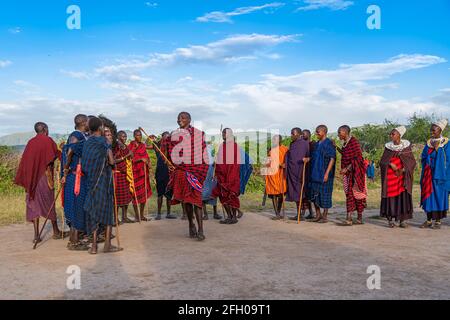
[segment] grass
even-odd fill
[[[13,194],[6,194],[0,195],[0,226],[25,223],[25,213],[26,209],[25,204],[25,193],[15,193]],[[241,204],[244,211],[259,212],[272,209],[271,199],[267,199],[266,207],[262,207],[263,193],[248,193],[241,197]],[[376,209],[380,207],[381,189],[377,184],[370,184],[369,186],[368,209]],[[338,187],[334,190],[333,199],[334,206],[341,207],[345,207],[345,195],[342,189]],[[149,209],[145,211],[151,214],[155,214],[157,209],[155,196],[151,198]],[[420,194],[420,189],[417,184],[414,188],[413,200],[415,205],[419,204]],[[176,206],[172,208],[172,212],[181,215],[181,206]],[[62,214],[62,210],[60,201],[57,201],[57,212],[60,218]],[[291,210],[295,210],[295,205],[292,203],[286,203],[286,209]],[[133,216],[133,211],[131,207],[129,209],[129,216]],[[221,211],[220,206],[218,211]],[[163,213],[165,212],[163,208]]]

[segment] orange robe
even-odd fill
[[[285,170],[279,168],[279,166],[285,163],[286,154],[289,150],[287,147],[282,145],[283,146],[273,148],[269,154],[269,160],[270,162],[268,170],[269,175],[266,176],[266,191],[267,195],[276,195],[285,194],[287,191],[286,179]]]

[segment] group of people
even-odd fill
[[[227,128],[222,131],[223,142],[215,154],[211,143],[206,142],[205,133],[191,125],[191,114],[182,111],[177,118],[178,129],[170,133],[164,131],[159,140],[154,136],[143,137],[144,130],[140,128],[134,131],[134,140],[127,144],[128,138],[125,131],[118,132],[115,123],[103,116],[77,115],[74,120],[75,130],[60,149],[49,136],[49,127],[41,121],[35,125],[36,136],[27,144],[14,182],[26,189],[27,220],[34,223],[35,243],[41,243],[40,216],[52,222],[55,239],[69,237],[68,249],[97,254],[99,241],[105,243],[104,252],[117,252],[123,249],[110,243],[114,236],[111,228],[120,224],[147,221],[145,214],[148,199],[152,196],[150,150],[156,152],[157,162],[155,173],[158,209],[156,219],[160,221],[165,198],[168,219],[177,219],[171,212],[171,205],[182,204],[183,218],[189,220],[189,236],[200,241],[206,240],[202,221],[208,219],[207,205],[213,205],[214,219],[220,219],[221,224],[235,225],[242,216],[239,197],[243,194],[253,170],[250,157],[237,143],[232,130]],[[266,196],[271,198],[275,214],[274,220],[285,219],[285,201],[297,204],[297,217],[290,218],[299,221],[309,213],[306,219],[318,223],[328,223],[328,211],[333,205],[332,197],[336,174],[337,153],[341,154],[340,176],[346,196],[347,218],[341,224],[347,226],[364,224],[363,214],[367,204],[367,163],[364,159],[359,141],[352,135],[349,125],[338,128],[338,136],[342,143],[340,148],[328,136],[328,127],[320,124],[315,131],[315,140],[309,130],[292,129],[290,147],[284,146],[282,136],[274,136],[264,172],[266,179]],[[390,227],[408,228],[407,221],[412,219],[414,208],[412,194],[416,162],[410,141],[402,139],[407,129],[402,125],[392,131],[380,162],[382,187],[381,216],[387,218]],[[421,205],[428,217],[422,228],[439,229],[449,209],[450,174],[450,151],[448,138],[442,136],[448,124],[447,119],[432,124],[431,136],[422,153]],[[60,179],[65,221],[70,228],[69,233],[59,230],[56,218],[54,169],[56,158],[61,162]],[[223,205],[224,218],[217,213],[217,200]],[[135,219],[128,218],[128,208],[132,203]],[[123,217],[117,217],[120,209]],[[355,213],[358,219],[352,220]]]
[[[36,136],[26,145],[16,178],[16,183],[24,187],[27,194],[27,221],[33,222],[35,231],[34,242],[41,243],[40,216],[53,223],[54,239],[69,238],[68,249],[74,251],[87,251],[96,255],[100,241],[105,243],[104,252],[115,252],[123,250],[110,244],[113,238],[112,227],[121,224],[148,221],[145,211],[149,199],[152,195],[151,180],[152,172],[149,151],[155,150],[157,161],[155,174],[158,212],[155,220],[161,220],[163,203],[166,198],[167,219],[178,219],[171,212],[171,205],[182,204],[183,218],[189,220],[189,236],[201,241],[205,240],[203,221],[208,219],[207,205],[213,205],[215,219],[221,219],[221,224],[235,224],[243,215],[240,206],[239,197],[244,191],[253,169],[249,157],[241,147],[236,143],[231,129],[222,130],[223,143],[215,156],[210,143],[206,144],[205,133],[191,126],[191,115],[183,111],[178,117],[179,128],[171,133],[164,131],[159,140],[154,136],[143,137],[143,129],[136,129],[133,134],[133,141],[127,144],[128,139],[126,131],[118,131],[115,123],[103,116],[77,115],[74,120],[75,130],[59,148],[49,136],[49,127],[41,121],[35,125]],[[55,162],[58,158],[61,164],[60,179],[65,222],[70,228],[70,232],[61,232],[57,224],[54,174]],[[222,203],[225,217],[220,216],[217,211],[217,198]],[[128,208],[131,203],[134,209],[135,219],[128,218]],[[122,214],[121,220],[117,215],[120,210]]]
[[[345,125],[338,128],[338,136],[342,143],[342,147],[338,147],[335,142],[327,137],[328,129],[324,124],[316,128],[316,141],[312,141],[310,130],[292,129],[290,147],[282,146],[282,137],[277,135],[273,138],[267,166],[270,173],[266,177],[266,193],[272,200],[275,213],[274,220],[285,219],[284,201],[297,203],[298,216],[291,219],[300,221],[309,209],[307,220],[318,223],[328,223],[328,210],[332,207],[332,198],[335,175],[336,157],[337,153],[341,154],[340,176],[346,197],[347,218],[340,223],[341,226],[364,225],[363,214],[367,205],[368,190],[367,185],[368,162],[364,160],[360,143],[351,133],[351,128]],[[390,141],[386,145],[380,162],[382,189],[381,196],[380,215],[388,220],[389,228],[408,228],[407,221],[412,219],[414,210],[413,197],[414,173],[417,166],[411,143],[403,138],[407,130],[403,125],[390,131]],[[449,123],[446,119],[431,124],[431,138],[426,144],[421,156],[422,170],[420,182],[421,190],[421,206],[427,215],[427,221],[420,227],[425,228],[440,229],[442,221],[447,215],[449,208],[450,176],[450,154],[449,139],[442,136]],[[357,220],[352,218],[356,212]]]

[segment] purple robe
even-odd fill
[[[36,188],[35,196],[32,200],[27,193],[26,200],[26,213],[27,221],[31,222],[37,218],[47,218],[50,208],[52,209],[49,215],[49,221],[56,221],[56,213],[55,209],[53,205],[54,199],[54,190],[50,189],[48,185],[48,180],[45,174],[40,178]]]
[[[308,142],[300,138],[296,141],[291,143],[290,148],[286,156],[286,162],[287,192],[287,196],[286,201],[291,202],[299,202],[300,200],[301,187],[303,183],[303,176],[304,164],[303,159],[310,157],[310,146]],[[308,178],[306,175],[305,177],[303,193],[303,198],[306,198],[307,190]]]

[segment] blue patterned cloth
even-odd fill
[[[87,182],[87,193],[84,205],[84,209],[86,216],[86,233],[91,234],[97,229],[99,225],[110,226],[114,224],[114,192],[113,185],[112,168],[108,163],[107,159],[108,151],[111,147],[107,143],[104,137],[91,136],[84,145],[83,151],[82,164],[83,171]]]
[[[446,213],[449,209],[450,174],[450,144],[448,143],[438,149],[438,151],[433,151],[430,155],[429,152],[430,147],[426,145],[423,151],[421,159],[422,159],[422,165],[421,186],[426,165],[430,165],[432,172],[432,187],[433,187],[431,196],[421,203],[421,207],[428,213]]]
[[[64,212],[67,225],[76,230],[85,232],[85,216],[83,208],[84,202],[86,195],[86,182],[84,177],[81,177],[80,189],[80,193],[77,197],[74,192],[76,175],[75,177],[75,171],[78,164],[81,160],[83,147],[87,137],[85,134],[79,131],[74,131],[69,137],[67,142],[62,151],[61,171],[61,175],[63,175],[63,169],[67,162],[67,155],[70,149],[73,151],[72,160],[69,167],[70,172],[68,174],[64,188]],[[79,142],[71,144],[72,137],[76,138]]]
[[[240,159],[245,159],[244,163],[241,164],[240,169],[240,195],[241,195],[245,194],[247,185],[251,176],[253,172],[253,161],[243,148],[240,147]]]
[[[332,199],[335,171],[335,165],[329,175],[329,179],[327,183],[323,182],[326,171],[331,160],[336,158],[336,150],[331,140],[327,138],[326,140],[319,142],[315,145],[315,149],[312,154],[311,167],[311,174],[310,193],[311,201],[315,203],[319,208],[328,209],[332,208]]]
[[[207,145],[207,150],[209,158],[209,167],[206,179],[205,180],[203,186],[202,197],[202,201],[207,204],[209,205],[216,206],[217,204],[217,198],[212,197],[212,193],[215,188],[216,188],[217,184],[217,182],[215,181],[213,176],[214,172],[214,160],[213,151],[211,145]]]

